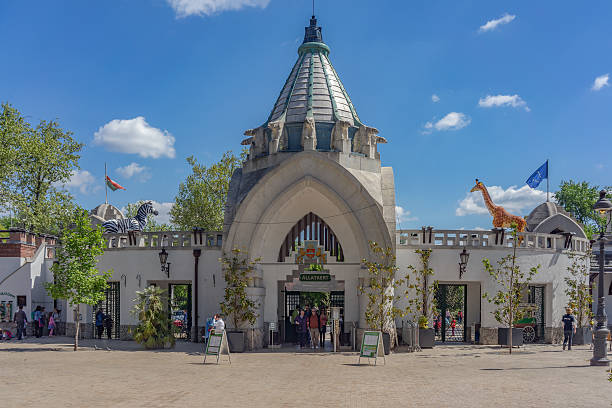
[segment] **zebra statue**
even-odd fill
[[[114,219],[106,221],[102,225],[106,233],[130,233],[136,231],[142,231],[146,226],[148,214],[158,215],[158,211],[154,210],[151,200],[142,204],[138,209],[136,217],[123,219]]]

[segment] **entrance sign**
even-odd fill
[[[329,281],[331,281],[331,277],[329,273],[305,273],[307,272],[300,274],[299,279],[300,281],[307,282]]]
[[[358,364],[360,364],[361,357],[370,359],[374,358],[375,364],[376,366],[377,357],[382,357],[385,364],[386,364],[384,353],[384,348],[382,340],[382,333],[379,331],[365,331],[363,334]],[[369,365],[370,360],[368,360]]]
[[[205,364],[207,356],[212,355],[217,357],[216,363],[219,364],[219,358],[221,353],[227,353],[229,360],[230,365],[231,363],[231,359],[227,340],[227,336],[225,330],[220,333],[211,333],[207,344],[205,349],[204,356],[204,364]]]

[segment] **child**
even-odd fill
[[[48,324],[49,336],[54,336],[55,322],[52,311],[49,315]]]
[[[452,335],[454,338],[455,334],[456,321],[454,317],[451,322]]]

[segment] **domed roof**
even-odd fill
[[[113,219],[124,219],[125,217],[121,211],[113,205],[105,203],[94,208],[90,213],[90,217],[91,221],[94,226],[102,223],[108,220]]]
[[[282,121],[286,123],[303,123],[307,117],[314,118],[315,122],[324,122],[333,123],[340,120],[348,122],[352,126],[359,127],[361,123],[354,107],[347,93],[329,59],[330,48],[322,41],[321,28],[317,26],[317,19],[312,15],[309,28],[307,26],[303,44],[298,48],[298,58],[285,83],[270,115],[267,122]]]
[[[526,218],[527,224],[527,230],[532,231],[543,221],[553,215],[560,214],[571,216],[563,208],[563,207],[555,203],[551,202],[544,202],[536,207]]]

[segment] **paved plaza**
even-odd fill
[[[357,366],[357,353],[332,353],[297,352],[293,348],[232,355],[231,366],[224,355],[221,365],[202,364],[201,344],[177,343],[176,349],[169,351],[142,351],[135,342],[84,340],[82,349],[76,353],[71,351],[71,338],[61,338],[0,343],[0,366],[6,374],[0,385],[3,406],[124,407],[214,406],[219,407],[381,407],[385,406],[400,407],[612,407],[612,383],[608,383],[605,368],[589,366],[590,351],[588,346],[578,346],[571,352],[562,352],[560,346],[530,345],[515,351],[511,357],[497,347],[464,345],[441,346],[418,353],[397,352],[387,357],[385,366]]]

